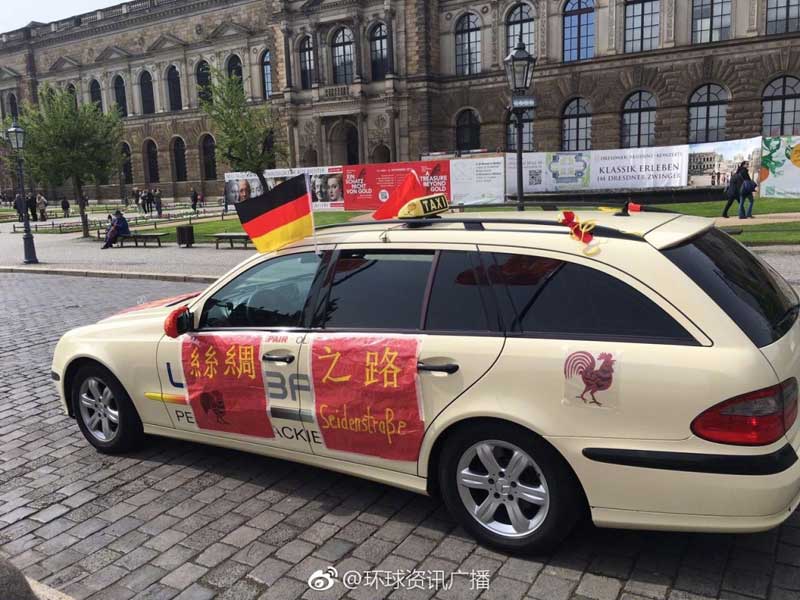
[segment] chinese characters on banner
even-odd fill
[[[446,160],[344,166],[344,201],[346,210],[375,210],[387,201],[394,190],[401,185],[410,170],[414,170],[420,177],[422,183],[430,194],[442,193],[450,198],[450,162]]]
[[[264,389],[260,357],[261,335],[201,335],[186,337],[182,344],[182,366],[186,382],[189,402],[199,429],[246,435],[263,438],[275,437],[268,415],[267,397]]]
[[[408,336],[395,337],[330,335],[314,337],[311,347],[311,364],[315,401],[315,414],[326,448],[389,459],[410,461],[417,460],[424,431],[424,426],[417,386],[417,365],[419,339]]]

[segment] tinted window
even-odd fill
[[[686,243],[662,252],[711,297],[740,327],[745,334],[759,347],[766,346],[780,338],[790,329],[796,318],[796,311],[790,309],[798,302],[797,295],[779,274],[726,234],[714,228]]]
[[[201,327],[226,328],[249,327],[300,327],[306,299],[320,261],[314,253],[303,253],[276,258],[260,264],[242,274],[219,290],[205,303],[201,319]]]
[[[334,268],[328,301],[322,320],[325,328],[370,329],[416,329],[420,327],[422,303],[433,259],[434,252],[407,252],[341,251]]]
[[[570,339],[612,339],[648,342],[693,343],[693,338],[671,317],[641,293],[616,278],[591,268],[552,259],[520,255],[495,254],[495,263],[489,270],[491,281],[504,284],[495,286],[499,293],[507,330],[554,337],[566,337]]]
[[[481,291],[481,280],[477,253],[446,251],[439,254],[434,281],[431,292],[426,320],[426,329],[437,331],[487,331],[489,327]]]

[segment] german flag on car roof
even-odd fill
[[[235,204],[236,209],[243,228],[253,242],[257,250],[262,253],[272,252],[286,245],[313,234],[313,220],[311,210],[311,205],[306,176],[301,174],[286,181],[260,196]]]

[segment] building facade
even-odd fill
[[[121,186],[159,186],[167,196],[185,197],[192,186],[211,196],[220,194],[226,165],[215,149],[214,133],[199,107],[203,82],[217,70],[241,76],[250,103],[269,103],[280,117],[279,141],[288,149],[288,167],[413,160],[432,152],[515,149],[503,59],[520,38],[537,60],[533,88],[537,106],[524,115],[524,150],[551,151],[668,145],[800,132],[800,3],[796,0],[136,0],[55,23],[37,23],[0,35],[0,104],[2,115],[15,114],[22,102],[34,102],[45,83],[74,91],[80,102],[95,102],[105,110],[120,110],[125,116],[125,152],[131,157],[119,179],[94,191],[99,198],[119,197]]]

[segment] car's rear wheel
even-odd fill
[[[543,552],[550,549],[568,535],[581,513],[583,495],[567,465],[552,447],[536,435],[512,424],[488,423],[475,428],[463,427],[448,438],[439,463],[439,483],[443,498],[451,513],[482,543],[509,552]]]
[[[74,377],[72,389],[72,398],[74,410],[81,431],[86,439],[96,448],[102,452],[111,453],[125,452],[134,448],[141,442],[143,435],[142,423],[130,398],[118,380],[106,369],[99,365],[93,364],[82,367]]]

